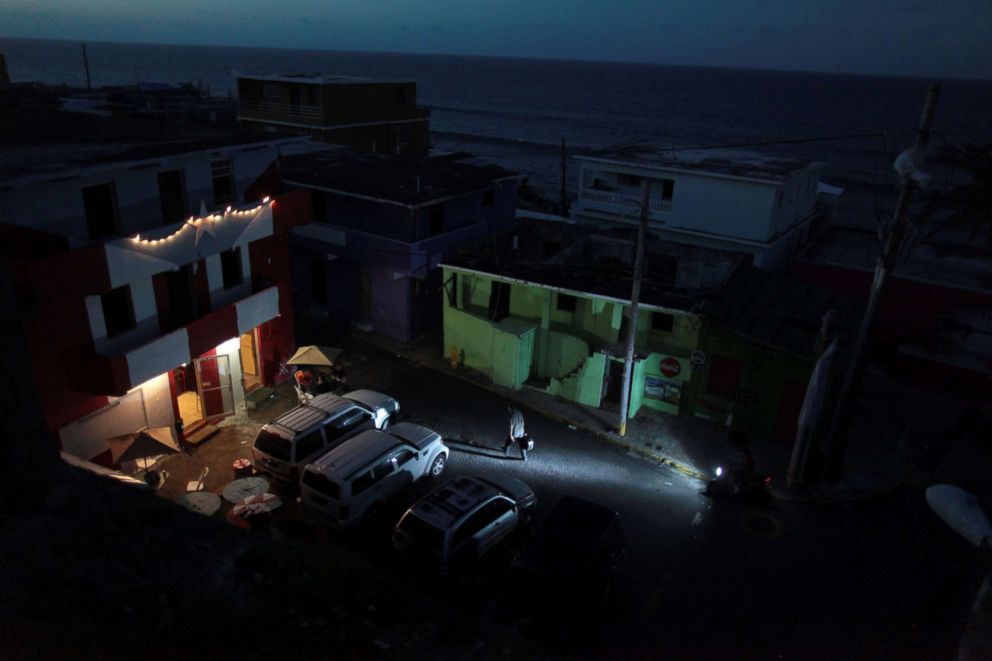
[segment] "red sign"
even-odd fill
[[[659,362],[659,371],[665,376],[671,378],[678,376],[681,370],[681,367],[678,361],[672,357],[667,357]]]

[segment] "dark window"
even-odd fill
[[[391,459],[385,459],[370,470],[354,479],[351,491],[353,496],[357,496],[393,472],[394,468]]]
[[[372,417],[370,413],[358,408],[352,408],[326,424],[324,429],[326,438],[329,444],[333,444],[340,439],[342,439],[363,426],[370,429],[372,426]]]
[[[484,206],[488,207],[494,205],[494,190],[486,190],[483,194],[482,202]]]
[[[670,285],[676,283],[678,270],[678,258],[672,255],[656,254],[648,256],[648,279],[657,282]]]
[[[467,518],[457,530],[453,538],[452,545],[456,546],[464,542],[477,533],[486,525],[487,522],[481,509]]]
[[[118,212],[115,188],[113,182],[82,188],[83,203],[90,239],[96,239],[115,235],[118,230]]]
[[[311,256],[311,293],[312,301],[319,304],[327,304],[327,298],[326,256],[322,253]]]
[[[626,186],[632,187],[636,186],[640,186],[641,182],[641,177],[636,175],[624,174],[618,174],[618,181],[621,185]]]
[[[301,89],[297,87],[293,87],[289,89],[290,99],[290,106],[300,106],[301,102]]]
[[[397,466],[402,466],[404,465],[416,456],[414,452],[406,449],[399,452],[395,457]]]
[[[111,337],[135,328],[135,321],[129,284],[125,285],[100,296],[101,300],[104,318],[106,326],[107,337]]]
[[[495,321],[499,321],[508,316],[510,305],[510,285],[507,283],[493,281],[491,284],[491,291],[489,303],[489,319]]]
[[[670,201],[673,197],[674,185],[674,180],[662,179],[662,199]]]
[[[320,450],[322,446],[322,440],[319,431],[314,431],[296,440],[296,462],[301,462]]]
[[[275,83],[262,83],[261,88],[261,96],[265,101],[278,102],[282,101],[281,86]]]
[[[187,324],[195,319],[196,314],[195,301],[192,284],[192,275],[190,265],[184,265],[178,269],[166,273],[169,298],[169,310],[166,316],[171,317],[166,325],[172,329]]]
[[[577,300],[574,296],[562,293],[558,293],[556,299],[556,310],[563,311],[574,312],[576,309],[576,304]]]
[[[445,231],[444,220],[444,208],[441,204],[431,207],[429,214],[430,222],[430,236],[434,236],[442,233]]]
[[[406,88],[403,86],[397,86],[396,91],[396,100],[397,104],[401,105],[406,102]]]
[[[187,205],[183,170],[172,170],[158,173],[158,183],[163,225],[180,222],[186,217]]]
[[[289,440],[265,430],[261,430],[256,438],[254,442],[254,447],[260,451],[276,459],[287,462],[290,461],[291,444]]]
[[[542,258],[548,258],[558,253],[561,249],[561,244],[555,241],[543,240],[542,245]]]
[[[706,393],[728,398],[733,398],[738,387],[743,368],[742,360],[719,356],[713,356],[709,362],[708,376],[706,389]]]
[[[401,520],[399,524],[399,528],[410,535],[420,543],[430,549],[440,552],[444,541],[444,531],[427,522],[410,512],[408,512]]]
[[[239,285],[243,280],[240,246],[230,250],[220,253],[223,281],[223,287],[226,289]]]
[[[319,473],[307,470],[303,472],[302,483],[307,486],[332,499],[337,500],[340,498],[340,492],[338,484],[330,480],[325,476]]]
[[[652,330],[661,331],[668,333],[671,333],[674,327],[674,316],[669,314],[657,312],[652,312],[651,325]]]
[[[311,192],[311,197],[312,217],[314,221],[321,222],[326,222],[327,218],[326,201],[326,196],[324,192],[315,190]]]
[[[308,86],[306,89],[306,101],[308,105],[313,106],[318,105],[318,89],[314,86]]]
[[[234,203],[235,197],[235,188],[233,167],[231,158],[222,158],[211,161],[212,182],[213,190],[214,202],[217,207]]]

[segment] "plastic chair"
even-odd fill
[[[205,466],[201,472],[197,480],[189,481],[187,484],[187,492],[194,492],[203,490],[205,478],[209,472],[209,466]]]

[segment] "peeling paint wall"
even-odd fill
[[[580,369],[564,379],[552,378],[551,383],[546,390],[547,393],[594,407],[599,407],[601,401],[604,372],[606,368],[606,355],[601,353],[596,353],[588,357]]]

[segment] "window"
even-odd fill
[[[489,319],[495,321],[499,321],[508,316],[510,304],[510,285],[507,283],[493,281],[491,284],[491,290],[489,304]]]
[[[483,192],[482,202],[483,206],[489,207],[494,204],[494,190],[487,190]]]
[[[561,244],[557,242],[548,240],[542,240],[542,258],[548,258],[558,253],[561,249]]]
[[[625,186],[632,187],[636,187],[641,185],[641,177],[636,175],[624,174],[618,174],[618,181],[620,185]]]
[[[367,425],[371,429],[372,418],[371,414],[361,409],[356,408],[352,408],[326,424],[324,431],[329,444],[340,438],[356,430],[363,425]]]
[[[668,333],[672,333],[674,326],[674,316],[669,314],[657,312],[652,312],[651,325],[652,330],[660,331]]]
[[[562,293],[558,293],[556,297],[556,309],[560,311],[574,312],[576,309],[577,298],[571,295]]]
[[[408,449],[404,449],[399,452],[395,457],[396,462],[397,466],[402,466],[411,460],[416,456],[414,452]]]
[[[107,337],[113,337],[131,329],[135,328],[135,320],[129,284],[123,286],[112,290],[108,293],[101,295],[101,303],[106,327]]]
[[[187,204],[183,170],[173,170],[158,173],[158,181],[160,204],[163,224],[171,224],[180,222],[186,217],[187,209]]]
[[[232,204],[235,200],[235,185],[232,160],[228,157],[211,161],[212,182],[214,202],[217,207]]]
[[[323,304],[327,304],[327,289],[326,258],[323,253],[311,255],[310,265],[311,285],[311,298],[314,303]]]
[[[115,235],[118,230],[118,211],[115,185],[111,182],[82,188],[82,193],[85,215],[90,239],[97,239]]]
[[[241,284],[243,280],[243,276],[240,247],[236,247],[220,254],[223,280],[223,288],[228,289]]]
[[[338,500],[340,497],[339,487],[337,483],[330,480],[324,475],[305,469],[302,479],[303,484],[334,500]]]
[[[169,299],[169,308],[165,316],[170,318],[165,320],[165,328],[172,329],[189,323],[196,318],[196,302],[192,285],[193,279],[190,265],[187,264],[173,271],[166,272],[164,276],[166,280]]]
[[[713,356],[710,361],[706,389],[707,393],[731,399],[735,396],[740,380],[743,368],[742,360],[719,356]]]
[[[301,104],[301,89],[298,87],[292,87],[289,89],[290,99],[290,105],[295,106],[294,110],[298,112],[298,108]]]
[[[353,496],[357,496],[393,472],[394,468],[391,458],[387,458],[379,463],[373,468],[353,480],[351,492]]]
[[[444,232],[444,209],[442,205],[438,204],[430,208],[429,216],[430,222],[430,236],[434,236]]]
[[[322,441],[319,431],[316,430],[298,439],[296,443],[296,461],[299,462],[308,457],[314,454],[320,450],[322,446]]]
[[[307,105],[314,106],[318,105],[318,89],[314,86],[311,85],[306,87],[306,99]]]
[[[671,201],[673,197],[674,185],[675,182],[672,180],[666,179],[661,180],[662,186],[662,199],[667,201]]]

